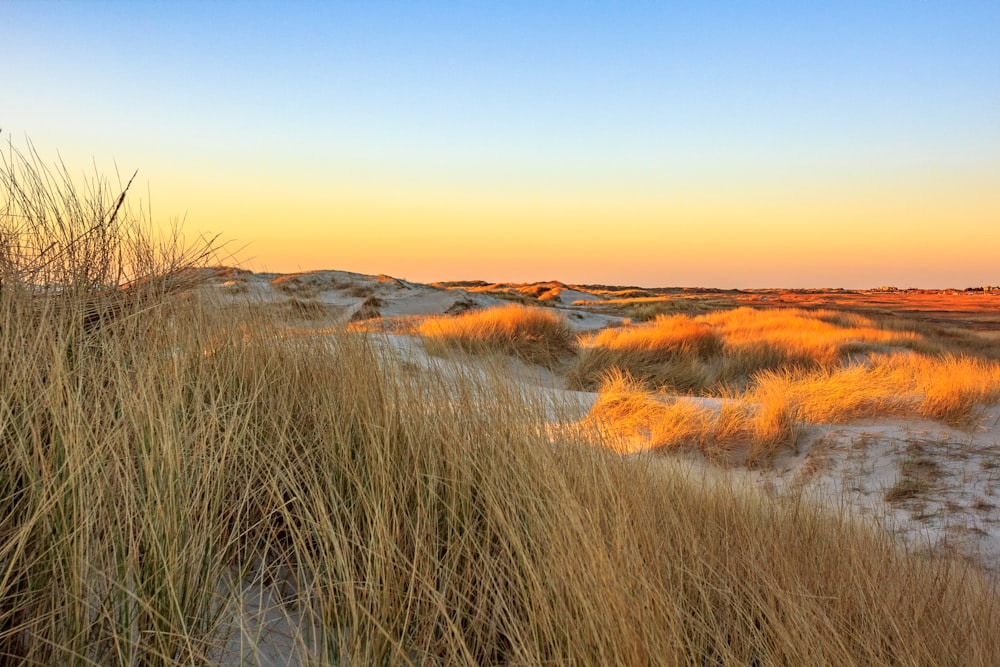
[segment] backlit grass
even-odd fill
[[[587,387],[586,378],[600,377],[599,400],[589,418],[610,433],[627,438],[628,447],[654,448],[693,447],[715,456],[737,445],[748,445],[752,460],[794,443],[795,425],[837,423],[881,417],[921,417],[965,426],[975,419],[980,407],[1000,401],[1000,364],[992,359],[947,352],[939,340],[930,342],[917,332],[879,329],[871,320],[858,315],[827,312],[738,310],[691,318],[681,315],[658,319],[653,324],[609,329],[584,339],[576,366],[570,372],[570,381]],[[719,407],[707,408],[669,396],[675,393],[722,398]]]
[[[572,385],[584,388],[595,388],[609,369],[617,368],[653,385],[675,391],[699,393],[724,387],[744,388],[755,373],[765,370],[796,368],[814,369],[834,367],[846,359],[872,351],[891,348],[909,349],[919,342],[920,336],[913,332],[882,329],[866,317],[829,311],[766,310],[739,308],[692,317],[688,315],[657,316],[651,323],[608,329],[581,339],[579,357],[569,376]]]
[[[530,363],[552,366],[567,355],[572,341],[571,331],[560,315],[544,309],[511,305],[467,312],[459,315],[434,317],[428,319],[420,325],[419,330],[428,351],[437,355],[455,349],[471,353],[493,352],[512,355]]]
[[[819,370],[810,372],[774,371],[763,373],[757,377],[750,395],[752,399],[764,403],[781,404],[798,420],[816,423],[837,423],[859,418],[883,416],[919,416],[959,425],[973,417],[978,406],[994,403],[1000,398],[1000,363],[966,357],[929,357],[912,354],[874,355],[866,361],[835,370]]]
[[[737,397],[727,397],[706,403],[687,397],[669,396],[653,391],[642,383],[618,371],[611,371],[600,388],[597,401],[586,417],[585,424],[595,428],[601,435],[604,445],[624,454],[650,449],[695,449],[711,459],[728,460],[735,450],[746,450],[741,456],[751,461],[772,453],[775,449],[792,444],[795,438],[795,421],[786,403],[756,403]]]

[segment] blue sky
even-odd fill
[[[139,169],[160,216],[187,216],[187,226],[247,242],[254,266],[275,269],[340,268],[402,274],[418,279],[470,277],[673,284],[802,286],[1000,280],[992,257],[979,248],[967,254],[950,239],[958,232],[996,243],[1000,197],[1000,3],[890,2],[850,3],[414,3],[6,2],[0,54],[8,64],[0,114],[4,137],[31,141],[75,165]],[[867,249],[840,241],[880,225],[894,232]],[[639,235],[644,247],[633,253],[621,235]],[[892,242],[908,230],[919,230],[916,241]],[[525,239],[526,248],[500,242],[511,235]],[[456,233],[474,239],[464,246],[451,242]],[[825,258],[830,248],[856,257]]]

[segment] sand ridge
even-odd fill
[[[724,471],[777,495],[796,494],[870,518],[915,548],[958,554],[992,572],[1000,572],[1000,407],[985,410],[971,427],[959,428],[928,420],[889,418],[831,425],[811,425],[801,430],[795,451],[786,450],[750,469],[735,464]],[[994,295],[953,290],[906,292],[826,290],[706,290],[565,285],[554,281],[530,285],[490,284],[481,281],[423,284],[392,277],[331,270],[292,274],[259,273],[215,268],[206,288],[224,302],[248,299],[263,304],[318,304],[331,309],[324,314],[333,323],[403,320],[453,314],[515,302],[559,311],[575,332],[595,331],[629,322],[619,305],[666,299],[685,311],[707,301],[724,306],[813,307],[882,311],[889,306],[908,316],[923,313],[937,319],[990,327],[999,319],[1000,298]],[[560,373],[508,358],[505,370],[522,391],[547,405],[549,414],[570,414],[582,419],[597,398],[596,392],[570,390]],[[409,365],[440,370],[452,362],[427,354],[411,327],[409,332],[388,331],[384,341]],[[687,401],[707,409],[718,409],[722,402],[713,398],[678,396],[671,399]],[[313,324],[289,322],[307,332]],[[483,363],[465,358],[464,364]]]

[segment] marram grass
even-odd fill
[[[163,292],[141,299],[123,298],[113,279],[77,285],[73,275],[95,275],[76,258],[60,289],[49,289],[27,269],[45,261],[43,242],[34,258],[6,245],[0,310],[0,662],[15,665],[128,665],[253,664],[272,654],[305,664],[526,665],[860,665],[995,664],[1000,648],[995,586],[965,564],[905,554],[882,533],[796,501],[778,501],[680,467],[623,458],[585,442],[545,436],[543,409],[526,401],[499,372],[478,374],[445,365],[419,373],[407,372],[380,338],[364,334],[285,339],[270,334],[273,321]],[[106,234],[101,257],[117,257],[122,238],[119,232]],[[117,305],[92,325],[87,317],[105,298]],[[23,218],[2,217],[5,235]],[[65,238],[94,227],[88,218]]]
[[[527,362],[551,367],[567,356],[573,339],[571,331],[562,316],[548,310],[517,305],[510,305],[479,310],[475,310],[458,315],[432,317],[425,320],[418,328],[428,352],[439,354],[455,349],[471,353],[497,353],[514,355]]]

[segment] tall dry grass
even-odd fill
[[[77,395],[54,392],[31,406],[33,418],[53,421],[55,433],[20,431],[8,434],[3,479],[25,479],[4,513],[4,652],[22,663],[175,664],[252,661],[275,640],[246,598],[263,597],[290,629],[282,649],[309,664],[745,664],[754,663],[885,664],[989,663],[997,653],[997,602],[986,581],[957,564],[906,556],[877,533],[797,504],[783,504],[679,471],[647,467],[568,442],[551,443],[540,434],[541,409],[524,403],[501,377],[490,383],[456,372],[416,377],[399,373],[395,360],[366,336],[290,341],[234,336],[205,356],[195,322],[211,332],[210,314],[185,311],[186,326],[161,340],[166,356],[118,346],[108,358],[60,374],[60,384],[88,387]]]
[[[426,349],[433,354],[442,354],[455,349],[471,353],[483,353],[490,352],[513,355],[525,361],[551,367],[568,355],[573,338],[571,331],[562,316],[548,310],[513,305],[466,312],[458,315],[433,317],[424,321],[419,328]]]
[[[119,190],[100,177],[78,185],[63,166],[47,167],[30,145],[23,152],[9,144],[0,165],[0,371],[0,654],[8,664],[83,664],[101,647],[117,652],[126,663],[135,633],[143,635],[169,624],[183,609],[190,636],[211,622],[213,612],[202,589],[215,583],[195,567],[166,582],[164,573],[142,556],[150,534],[173,540],[168,558],[186,562],[185,547],[207,539],[196,522],[170,522],[160,503],[174,492],[161,487],[184,481],[167,463],[191,467],[199,463],[183,456],[163,459],[176,442],[150,438],[158,429],[158,411],[135,416],[133,390],[155,411],[162,405],[156,392],[163,384],[160,374],[143,386],[152,369],[159,370],[170,349],[151,342],[179,324],[163,311],[171,296],[191,289],[202,274],[196,269],[213,255],[209,243],[184,247],[176,234],[161,235],[125,202],[128,185]],[[188,639],[166,633],[148,640],[156,653]],[[98,628],[126,623],[130,634],[105,637]],[[115,512],[137,512],[127,527],[116,524]],[[116,494],[121,484],[134,486],[132,496]]]
[[[308,664],[532,665],[993,664],[1000,650],[998,598],[992,584],[963,564],[906,555],[883,534],[796,501],[781,502],[681,469],[617,457],[581,442],[548,439],[543,428],[543,406],[529,403],[506,378],[446,365],[417,374],[404,372],[390,345],[366,334],[285,338],[265,334],[273,324],[263,315],[221,311],[193,297],[128,301],[94,327],[80,321],[109,287],[21,280],[5,272],[0,301],[0,663],[101,665],[254,664],[269,655]],[[118,255],[118,236],[108,234],[104,251]]]

